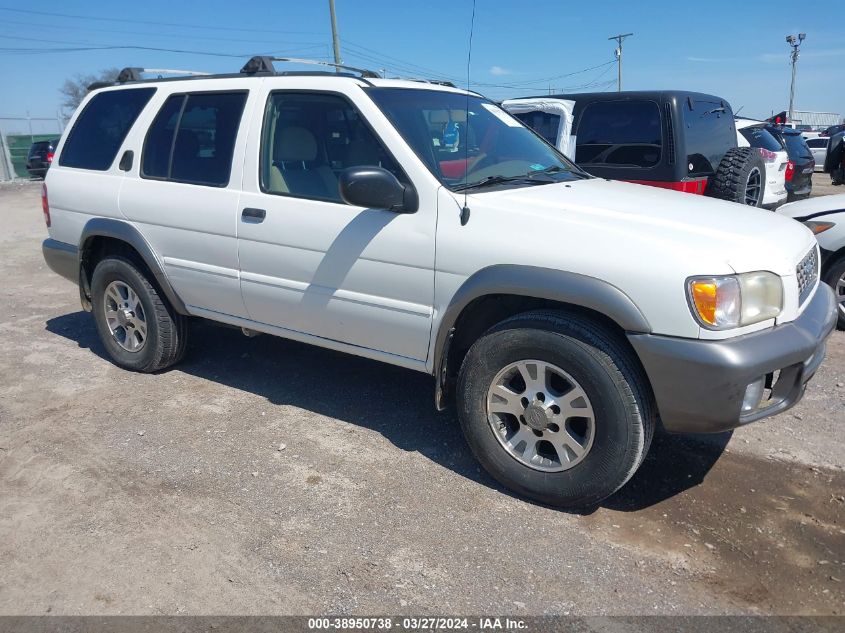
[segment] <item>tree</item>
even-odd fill
[[[86,95],[88,91],[88,86],[95,82],[102,81],[113,82],[120,72],[118,68],[109,68],[103,70],[96,74],[77,74],[73,79],[67,79],[59,89],[62,99],[61,106],[66,116],[70,116]]]

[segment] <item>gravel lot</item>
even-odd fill
[[[90,316],[80,310],[76,288],[47,269],[39,249],[45,234],[36,183],[1,187],[0,388],[0,614],[398,614],[402,613],[473,614],[845,614],[845,332],[832,335],[826,360],[801,405],[781,416],[722,436],[658,436],[647,461],[630,484],[591,515],[568,514],[514,498],[478,469],[463,441],[452,413],[435,413],[429,376],[265,336],[248,340],[237,331],[199,322],[193,325],[189,356],[178,368],[156,375],[135,375],[116,368],[105,357]]]

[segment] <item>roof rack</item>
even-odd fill
[[[241,70],[241,73],[248,74],[274,74],[277,72],[274,66],[273,62],[280,62],[324,66],[333,68],[337,70],[345,70],[360,74],[361,78],[380,78],[379,74],[373,71],[359,68],[347,65],[307,59],[283,57],[254,56],[247,62]]]
[[[142,80],[141,74],[145,73],[149,74],[151,73],[158,74],[160,79],[162,74],[194,76],[206,76],[212,74],[207,72],[187,70],[167,69],[144,68],[134,67],[126,67],[121,70],[115,81],[118,83],[124,83],[130,81],[138,81]]]

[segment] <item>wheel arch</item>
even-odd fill
[[[91,301],[90,280],[96,265],[105,255],[119,254],[135,259],[150,275],[149,279],[165,296],[178,314],[187,315],[186,307],[173,288],[152,248],[137,228],[125,221],[109,218],[93,218],[85,224],[79,241],[80,295],[84,309],[90,311]]]
[[[539,267],[515,265],[494,265],[476,272],[465,281],[453,297],[437,327],[433,350],[433,365],[436,381],[435,401],[438,409],[445,408],[455,376],[465,355],[472,343],[488,329],[500,321],[520,313],[536,309],[557,309],[584,314],[622,335],[626,332],[651,333],[651,327],[646,318],[628,295],[608,282],[581,274]]]

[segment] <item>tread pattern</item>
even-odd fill
[[[750,173],[755,166],[761,171],[761,191],[757,206],[762,204],[766,182],[765,173],[765,167],[759,154],[755,148],[745,147],[736,147],[727,151],[711,179],[708,194],[712,197],[739,203],[745,204],[745,189]]]

